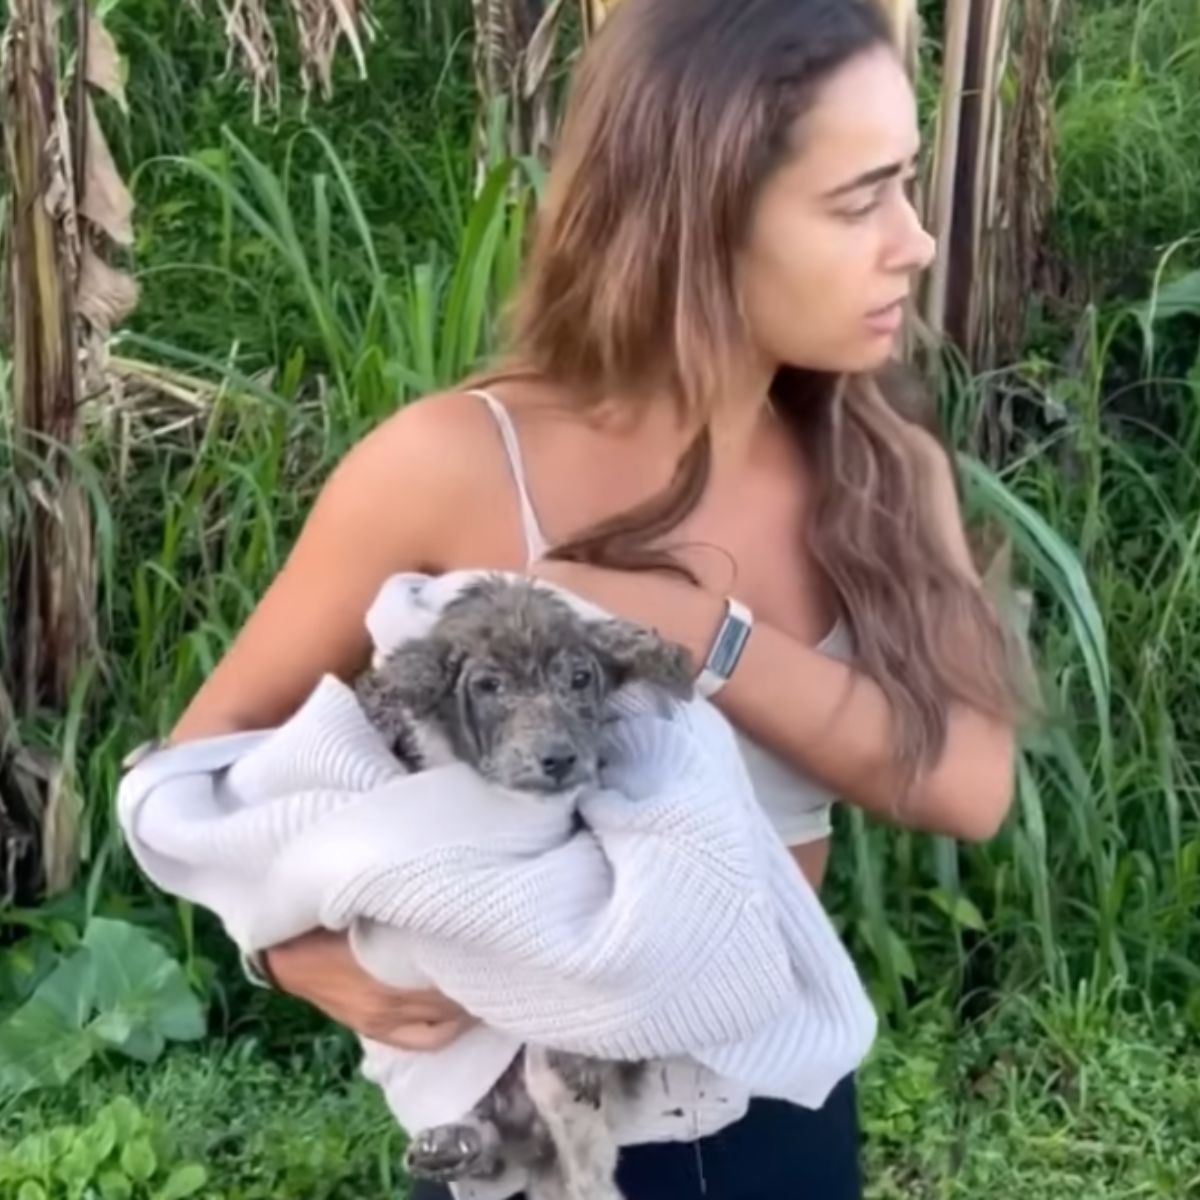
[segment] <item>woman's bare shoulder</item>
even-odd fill
[[[496,435],[494,422],[478,396],[458,390],[428,394],[407,403],[383,420],[352,446],[335,470],[335,475],[350,476],[367,486],[378,481],[380,475],[390,480],[397,467],[416,474],[425,482],[437,486],[452,486],[470,479],[472,474],[467,465],[478,466],[478,455],[471,452],[484,452],[491,447]]]
[[[380,528],[381,537],[390,535],[404,544],[406,558],[419,547],[422,553],[440,557],[438,550],[449,550],[446,539],[462,526],[463,513],[494,503],[497,487],[507,486],[507,467],[495,422],[479,397],[459,391],[430,394],[405,405],[356,442],[332,471],[312,512],[319,519],[323,509],[346,509],[352,514],[371,510],[390,517]]]
[[[369,648],[364,616],[386,579],[405,571],[439,571],[466,562],[503,565],[509,548],[495,543],[505,535],[495,498],[506,468],[489,415],[479,399],[454,392],[417,400],[379,424],[340,460],[320,491],[284,564],[215,670],[197,694],[174,731],[177,738],[273,724],[290,714],[324,672],[347,677],[365,662]]]

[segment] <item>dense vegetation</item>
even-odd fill
[[[341,61],[333,100],[302,110],[289,92],[280,118],[254,126],[236,82],[224,77],[221,30],[173,0],[122,0],[108,21],[130,62],[130,114],[101,110],[138,205],[135,258],[144,298],[114,350],[128,371],[125,411],[90,413],[86,451],[97,493],[103,659],[83,677],[71,712],[35,723],[22,736],[55,749],[83,799],[87,832],[82,886],[35,912],[8,912],[0,965],[0,1197],[116,1196],[353,1197],[398,1189],[395,1134],[374,1092],[354,1078],[354,1044],[294,1003],[247,990],[207,918],[149,893],[118,845],[109,811],[122,752],[169,724],[246,615],[280,561],[316,488],[349,443],[401,401],[454,380],[487,348],[499,300],[511,284],[538,177],[503,161],[474,195],[469,20],[465,2],[378,1],[381,34],[363,82]],[[1055,74],[1060,186],[1052,243],[1056,289],[1030,300],[1025,357],[986,377],[950,376],[940,398],[962,458],[970,510],[1011,530],[1020,574],[1035,593],[1033,633],[1050,720],[1029,740],[1014,817],[994,843],[970,850],[839,815],[840,856],[826,899],[871,983],[889,1025],[864,1078],[873,1197],[1060,1195],[1075,1187],[1099,1198],[1200,1195],[1200,721],[1194,666],[1200,656],[1200,15],[1192,0],[1078,0]],[[78,957],[84,943],[145,964],[140,983],[108,978]],[[984,420],[1003,429],[1004,459],[980,461],[977,432]],[[59,1124],[60,1151],[32,1133]],[[0,424],[0,472],[10,451]],[[0,358],[0,413],[8,409]]]

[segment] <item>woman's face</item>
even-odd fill
[[[854,58],[831,76],[802,120],[796,135],[797,152],[770,176],[759,194],[747,241],[739,257],[737,284],[755,349],[773,365],[782,364],[836,373],[870,371],[891,358],[915,274],[931,263],[935,242],[922,228],[907,195],[920,142],[914,93],[891,49],[881,47]]]

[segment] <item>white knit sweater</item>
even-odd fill
[[[149,755],[123,777],[117,801],[121,826],[135,860],[158,887],[211,909],[241,948],[260,949],[318,926],[350,930],[356,957],[373,976],[396,986],[433,984],[481,1019],[477,1027],[438,1053],[408,1053],[364,1040],[364,1074],[379,1083],[396,1118],[408,1131],[459,1118],[492,1086],[524,1041],[605,1057],[665,1060],[643,1097],[613,1119],[622,1143],[700,1136],[741,1116],[751,1095],[776,1096],[815,1108],[864,1057],[875,1034],[875,1016],[855,969],[815,895],[757,805],[729,725],[702,699],[664,711],[633,688],[623,694],[607,751],[604,787],[581,800],[585,828],[574,832],[563,809],[494,789],[461,763],[404,775],[342,682],[327,676],[296,715],[276,729],[185,744]],[[422,630],[470,572],[437,580],[399,576],[382,591],[368,622],[379,650]],[[521,1178],[456,1189],[464,1197],[503,1197],[521,1189]]]

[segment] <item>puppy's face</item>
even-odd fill
[[[585,621],[554,594],[526,581],[490,580],[469,589],[449,606],[429,636],[404,644],[378,668],[376,693],[399,703],[418,718],[434,720],[459,756],[502,787],[556,796],[597,780],[605,704],[613,690],[634,679],[643,679],[682,699],[692,693],[692,666],[686,650],[623,620]]]
[[[553,794],[595,781],[598,774],[602,708],[612,685],[595,655],[585,646],[526,646],[523,653],[502,633],[476,653],[469,653],[461,660],[454,689],[454,719],[444,731],[455,738],[457,751],[487,777],[509,788]]]

